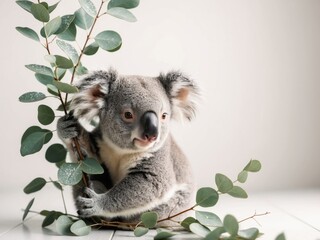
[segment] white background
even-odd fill
[[[129,23],[107,16],[102,17],[94,34],[109,29],[118,31],[124,40],[120,52],[110,53],[101,50],[93,57],[84,57],[83,62],[90,69],[107,69],[112,65],[119,73],[154,76],[173,69],[181,70],[197,81],[204,92],[196,120],[189,124],[173,124],[173,131],[177,140],[188,156],[193,166],[196,180],[200,186],[209,186],[214,184],[214,174],[220,172],[235,178],[237,174],[251,158],[258,159],[263,163],[262,173],[250,175],[246,188],[251,191],[264,191],[299,188],[312,188],[320,186],[320,30],[320,1],[302,0],[219,1],[211,0],[141,0],[140,6],[133,10],[139,21],[135,23]],[[38,43],[24,37],[13,28],[17,26],[30,27],[37,30],[42,26],[29,14],[16,5],[13,0],[2,0],[0,4],[1,12],[0,18],[1,28],[0,46],[1,90],[1,145],[0,190],[11,186],[19,191],[32,179],[39,176],[56,179],[56,168],[45,161],[44,152],[22,158],[19,153],[21,135],[30,125],[38,125],[36,115],[38,104],[23,104],[18,102],[18,97],[26,91],[47,91],[24,66],[31,63],[46,64],[43,58],[45,51]],[[78,0],[66,0],[61,2],[56,12],[60,14],[72,13],[78,9]],[[45,99],[41,104],[56,105],[55,101]],[[84,44],[82,38],[78,44]],[[55,126],[48,126],[54,131]]]

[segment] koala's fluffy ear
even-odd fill
[[[159,79],[163,86],[166,91],[171,103],[172,109],[172,117],[177,120],[184,119],[192,120],[195,115],[196,108],[199,97],[199,89],[192,80],[180,72],[176,71],[172,71],[166,74],[160,74]]]
[[[94,118],[98,116],[100,110],[104,107],[105,103],[105,98],[109,91],[109,85],[117,79],[117,72],[111,69],[107,72],[105,71],[96,71],[82,79],[78,85],[79,92],[75,94],[70,105],[70,110],[72,110],[74,116],[78,119],[84,119],[89,122],[93,120]]]

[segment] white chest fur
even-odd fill
[[[149,153],[130,153],[127,151],[123,151],[117,147],[109,141],[101,141],[97,144],[99,144],[100,152],[100,159],[101,163],[105,164],[108,169],[114,185],[122,180],[127,174],[129,169],[135,166],[144,158],[148,158],[153,155]]]

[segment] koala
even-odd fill
[[[199,94],[199,89],[193,81],[180,72],[174,71],[154,77],[132,76],[119,75],[114,69],[107,71],[96,71],[83,78],[78,85],[80,91],[74,95],[70,107],[70,114],[59,119],[57,128],[59,137],[64,141],[74,161],[78,160],[72,145],[72,139],[77,137],[84,156],[97,159],[105,169],[103,175],[90,175],[90,188],[85,188],[80,184],[74,186],[74,196],[79,215],[86,218],[96,216],[109,220],[115,220],[125,222],[136,222],[140,220],[141,214],[147,211],[156,211],[160,219],[179,212],[191,206],[194,201],[194,180],[189,162],[173,138],[170,132],[170,123],[172,119],[182,119],[191,120],[195,115],[196,105]],[[94,119],[97,123],[91,132],[84,127],[83,122],[91,123]]]

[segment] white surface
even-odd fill
[[[160,71],[167,71],[173,69],[181,69],[197,81],[203,90],[203,101],[200,105],[199,114],[195,122],[182,126],[176,123],[173,130],[176,138],[189,157],[194,167],[195,177],[200,186],[212,184],[213,173],[221,172],[234,177],[252,157],[261,160],[263,164],[263,172],[248,182],[248,189],[260,191],[291,188],[320,187],[319,171],[320,167],[320,80],[320,1],[280,0],[239,1],[197,0],[143,0],[138,8],[133,10],[138,19],[137,23],[129,23],[107,16],[101,19],[95,34],[102,30],[109,29],[119,31],[123,38],[123,45],[120,51],[113,53],[108,53],[101,50],[93,57],[84,57],[84,64],[90,69],[106,69],[112,65],[122,74],[158,75]],[[0,39],[2,92],[0,98],[1,111],[0,130],[1,134],[0,151],[2,155],[0,173],[0,186],[22,187],[36,176],[50,176],[56,180],[56,169],[44,160],[44,152],[23,158],[19,154],[20,138],[27,127],[37,124],[36,114],[37,104],[21,104],[17,99],[23,93],[29,91],[47,91],[34,78],[32,72],[23,67],[29,63],[47,64],[43,58],[46,53],[36,42],[26,38],[15,30],[15,26],[27,26],[38,30],[41,26],[31,15],[17,6],[13,0],[0,0],[0,7],[3,11],[0,17],[2,35]],[[57,13],[71,13],[78,8],[78,1],[63,0],[57,9]],[[50,99],[40,103],[56,106]],[[54,130],[54,125],[47,128]]]
[[[241,224],[241,228],[257,227],[264,235],[259,239],[264,240],[273,240],[279,233],[284,232],[288,240],[320,240],[320,189],[306,191],[274,192],[259,194],[254,194],[245,200],[235,199],[228,196],[222,196],[217,205],[211,209],[215,213],[222,218],[227,214],[232,214],[239,220],[252,216],[255,212],[258,213],[271,212],[268,215],[255,218],[257,222],[251,219],[246,221]],[[0,212],[0,239],[32,239],[36,240],[49,239],[58,239],[75,238],[73,237],[59,236],[54,230],[54,224],[46,229],[41,228],[43,217],[31,213],[25,222],[21,223],[22,212],[19,210],[24,207],[32,196],[25,196],[23,193],[11,191],[3,191],[1,196],[7,196],[1,201]],[[59,191],[49,189],[36,194],[36,200],[32,209],[37,210],[47,209],[62,210],[62,206],[59,201],[50,201],[60,199],[55,193]],[[136,239],[131,231],[94,230],[89,236],[82,237],[79,239],[94,239],[115,240]],[[196,239],[196,236],[191,234],[174,237],[177,239]],[[68,209],[71,213],[74,211],[68,193],[66,197]],[[151,232],[142,239],[151,239],[155,232]]]

